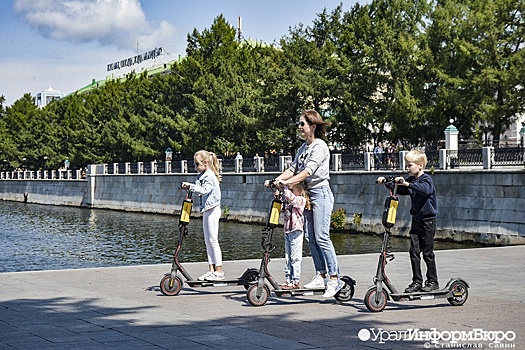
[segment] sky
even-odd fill
[[[249,0],[24,0],[0,0],[0,31],[2,39],[0,54],[0,94],[6,98],[4,106],[9,106],[26,93],[33,95],[50,87],[68,94],[90,84],[92,80],[102,80],[112,74],[117,77],[129,73],[131,69],[139,72],[148,67],[172,61],[185,54],[188,33],[196,29],[200,32],[210,28],[215,18],[222,14],[231,25],[237,28],[238,18],[242,17],[242,31],[244,38],[272,43],[289,34],[289,29],[303,24],[309,27],[320,12],[325,8],[330,12],[342,2],[344,11],[349,11],[357,1],[363,5],[366,0],[279,0],[253,1]],[[162,55],[129,67],[107,71],[108,65],[155,49],[162,48]]]

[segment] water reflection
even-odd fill
[[[171,262],[178,235],[178,220],[177,216],[119,212],[106,210],[37,205],[0,201],[0,272],[60,269],[166,263]],[[259,259],[261,255],[261,237],[264,227],[260,226],[222,222],[220,226],[220,240],[224,260]],[[358,234],[333,234],[332,238],[338,254],[355,254],[380,252],[380,237]],[[206,261],[206,257],[201,220],[193,219],[188,226],[189,233],[182,248],[181,261],[186,262]],[[271,253],[273,257],[284,257],[284,250],[282,229],[277,229],[274,238],[275,251]],[[409,242],[407,239],[393,238],[393,251],[408,251]],[[438,242],[437,249],[467,248],[466,245]],[[305,241],[304,256],[310,255]]]

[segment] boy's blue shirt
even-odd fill
[[[426,174],[422,174],[417,178],[413,176],[409,176],[405,181],[409,182],[409,187],[402,186],[398,186],[398,195],[410,195],[411,199],[411,206],[410,213],[414,220],[423,220],[437,218],[438,210],[437,198],[433,181],[430,175]]]

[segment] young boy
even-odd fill
[[[423,173],[427,163],[427,158],[424,152],[418,149],[414,149],[406,154],[405,158],[409,174],[408,178],[396,177],[395,181],[398,182],[398,195],[410,195],[411,199],[411,207],[410,212],[412,216],[412,221],[410,233],[410,248],[409,252],[412,269],[412,282],[405,290],[406,294],[419,291],[426,292],[432,291],[439,288],[438,278],[434,252],[434,238],[436,230],[436,219],[438,211],[436,194],[434,184],[430,175]],[[422,285],[423,279],[421,269],[421,253],[423,253],[423,259],[427,265],[426,281],[424,286]]]

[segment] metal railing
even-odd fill
[[[427,164],[426,168],[430,169],[431,168],[437,169],[440,168],[440,162],[439,151],[435,150],[437,151],[427,151],[425,152],[427,157]]]
[[[455,151],[449,151],[454,155],[451,160],[453,163],[451,167],[453,168],[464,167],[474,167],[478,166],[488,168],[510,166],[525,166],[525,149],[521,147],[509,147],[501,148],[485,147],[482,149],[466,149]],[[485,148],[486,155],[484,157],[483,152]]]
[[[525,149],[521,147],[514,147],[512,148],[498,148],[494,149],[494,153],[493,166],[516,166],[523,165],[525,161],[524,156]]]
[[[86,171],[83,169],[74,169],[70,170],[41,170],[37,171],[29,170],[24,170],[4,171],[0,172],[0,179],[5,180],[23,180],[27,179],[44,180],[80,180],[86,178]]]
[[[426,151],[428,161],[426,169],[455,169],[463,167],[480,167],[484,169],[490,169],[494,167],[525,166],[525,149],[521,147],[503,148],[485,147],[482,149],[443,150],[437,151]],[[196,173],[192,159],[179,159],[171,161],[160,162],[154,161],[150,162],[98,164],[93,166],[90,171],[96,174],[116,175],[121,174],[159,174],[182,173]],[[393,170],[400,169],[405,163],[403,158],[406,152],[380,154],[381,159],[371,152],[361,152],[339,154],[336,164],[331,164],[330,171],[362,171],[367,169],[374,170]],[[257,172],[280,172],[287,168],[292,160],[291,156],[270,155],[266,157],[246,157],[240,163],[237,159],[225,158],[219,160],[222,173]],[[86,171],[82,169],[62,170],[48,170],[32,171],[19,169],[14,171],[0,171],[0,180],[19,179],[79,180],[86,178]],[[441,159],[442,151],[446,152],[445,160]],[[368,160],[372,164],[367,164]]]
[[[457,152],[456,167],[461,166],[482,166],[483,162],[482,149],[466,149],[464,150],[460,150]]]
[[[342,154],[342,166],[341,170],[345,171],[354,170],[363,170],[364,168],[365,163],[363,151],[359,153],[347,154]]]

